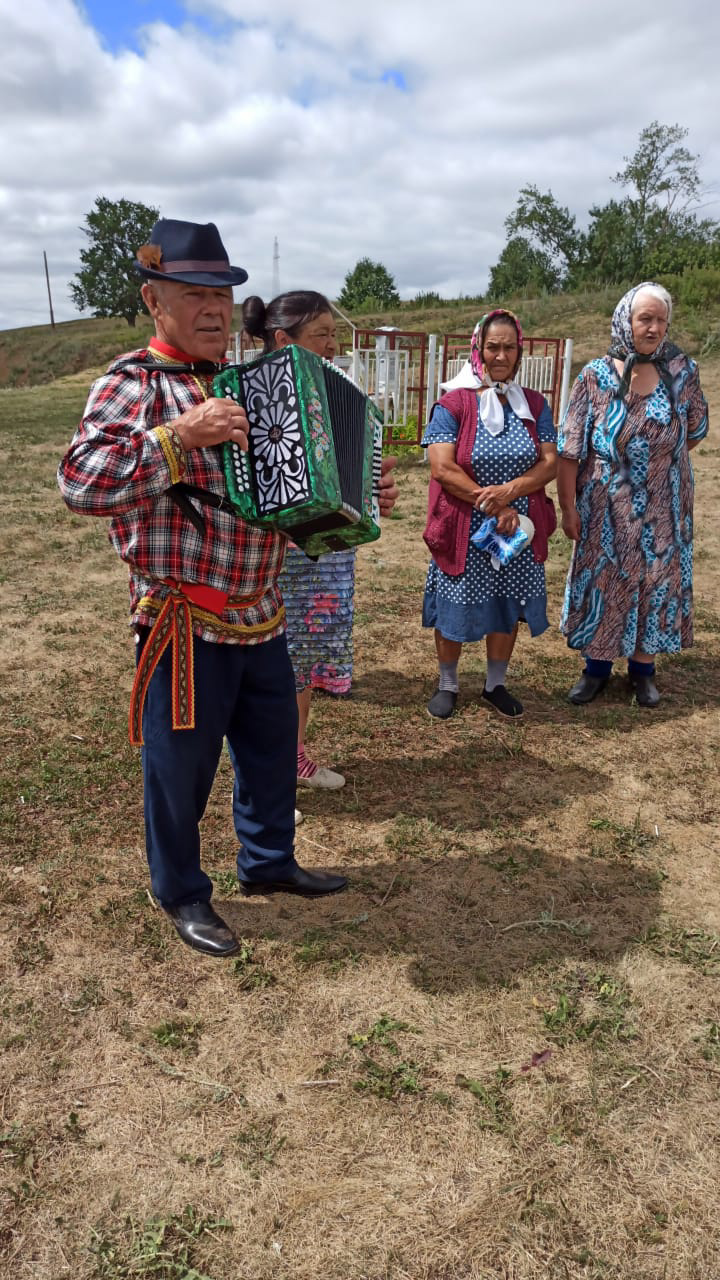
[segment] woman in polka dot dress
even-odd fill
[[[494,710],[511,719],[522,715],[523,705],[509,693],[504,682],[521,620],[527,624],[533,637],[548,628],[544,564],[549,526],[544,486],[554,478],[557,464],[556,435],[550,408],[542,396],[521,388],[513,381],[522,357],[522,330],[516,317],[507,310],[493,310],[474,328],[470,362],[435,406],[422,443],[428,450],[432,476],[426,541],[433,554],[426,581],[422,624],[433,628],[439,667],[439,684],[427,707],[432,716],[445,719],[454,713],[458,692],[458,664],[463,643],[486,639],[487,669],[483,698]],[[509,534],[517,529],[519,515],[530,515],[537,529],[532,544],[504,567],[494,568],[489,553],[474,546],[470,539],[488,516],[496,516],[498,532]]]

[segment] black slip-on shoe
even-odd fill
[[[577,705],[584,705],[591,702],[607,685],[609,677],[594,677],[584,671],[579,680],[571,689],[568,694],[568,700]]]
[[[238,948],[239,944],[236,938],[225,922],[214,910],[209,902],[196,902],[163,908],[169,917],[182,940],[191,947],[208,955],[222,957],[232,955]]]
[[[481,697],[492,706],[494,710],[504,717],[510,719],[516,719],[522,716],[524,711],[523,705],[509,693],[504,685],[499,685],[489,692],[484,688]]]
[[[427,705],[427,711],[432,717],[444,719],[450,717],[454,713],[457,701],[457,692],[437,689]]]
[[[345,877],[325,872],[309,872],[299,867],[294,871],[289,873],[286,877],[271,881],[248,882],[239,880],[240,893],[246,896],[271,894],[281,892],[308,897],[318,897],[343,891],[349,883]]]
[[[634,693],[638,705],[644,707],[653,708],[657,706],[661,699],[661,695],[656,685],[652,676],[638,675],[634,675],[629,677],[631,687]]]

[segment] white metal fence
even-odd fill
[[[448,381],[457,375],[469,357],[469,351],[455,351],[449,358],[443,375],[443,355],[442,340],[435,334],[426,335],[423,385],[420,389],[420,366],[417,359],[418,350],[400,346],[389,351],[384,343],[385,334],[379,334],[376,346],[358,347],[336,358],[335,363],[346,371],[356,384],[377,403],[388,428],[400,433],[414,423],[419,428],[428,419],[432,404],[442,395],[441,382]],[[518,380],[523,385],[546,394],[550,398],[559,381],[559,396],[555,394],[554,417],[559,423],[565,411],[569,392],[573,347],[571,338],[557,344],[562,370],[559,380],[555,354],[526,354],[522,360]],[[254,358],[260,353],[252,348],[243,350],[240,333],[236,333],[227,357],[237,364]]]

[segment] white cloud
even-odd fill
[[[267,296],[271,280],[273,236],[280,237],[282,287],[309,286],[337,295],[346,272],[364,254],[384,261],[406,297],[428,287],[450,293],[480,293],[505,240],[503,222],[525,182],[551,191],[582,220],[590,204],[618,193],[609,180],[636,145],[639,130],[654,119],[684,125],[715,204],[706,211],[720,217],[720,148],[716,141],[719,10],[710,1],[682,6],[659,0],[646,13],[615,0],[603,6],[559,0],[546,7],[520,0],[507,10],[469,0],[443,6],[412,0],[365,0],[361,6],[302,0],[188,0],[188,23],[178,31],[156,21],[143,30],[139,52],[109,53],[72,0],[2,0],[5,59],[0,77],[0,107],[5,125],[0,173],[1,267],[0,327],[44,322],[47,315],[41,251],[48,250],[57,318],[73,318],[67,285],[78,267],[82,222],[98,194],[158,205],[164,215],[217,222],[233,261],[250,270],[248,289]]]

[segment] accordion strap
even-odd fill
[[[184,363],[171,363],[147,359],[135,359],[130,357],[116,362],[112,365],[113,371],[130,367],[139,368],[150,372],[175,373],[198,375],[205,377],[213,377],[225,368],[225,363],[202,360]]]
[[[205,536],[206,530],[203,518],[190,501],[192,497],[209,506],[238,518],[237,512],[227,497],[214,491],[208,490],[198,486],[183,482],[177,482],[165,490],[166,495],[176,504],[184,515],[194,526],[201,537]]]

